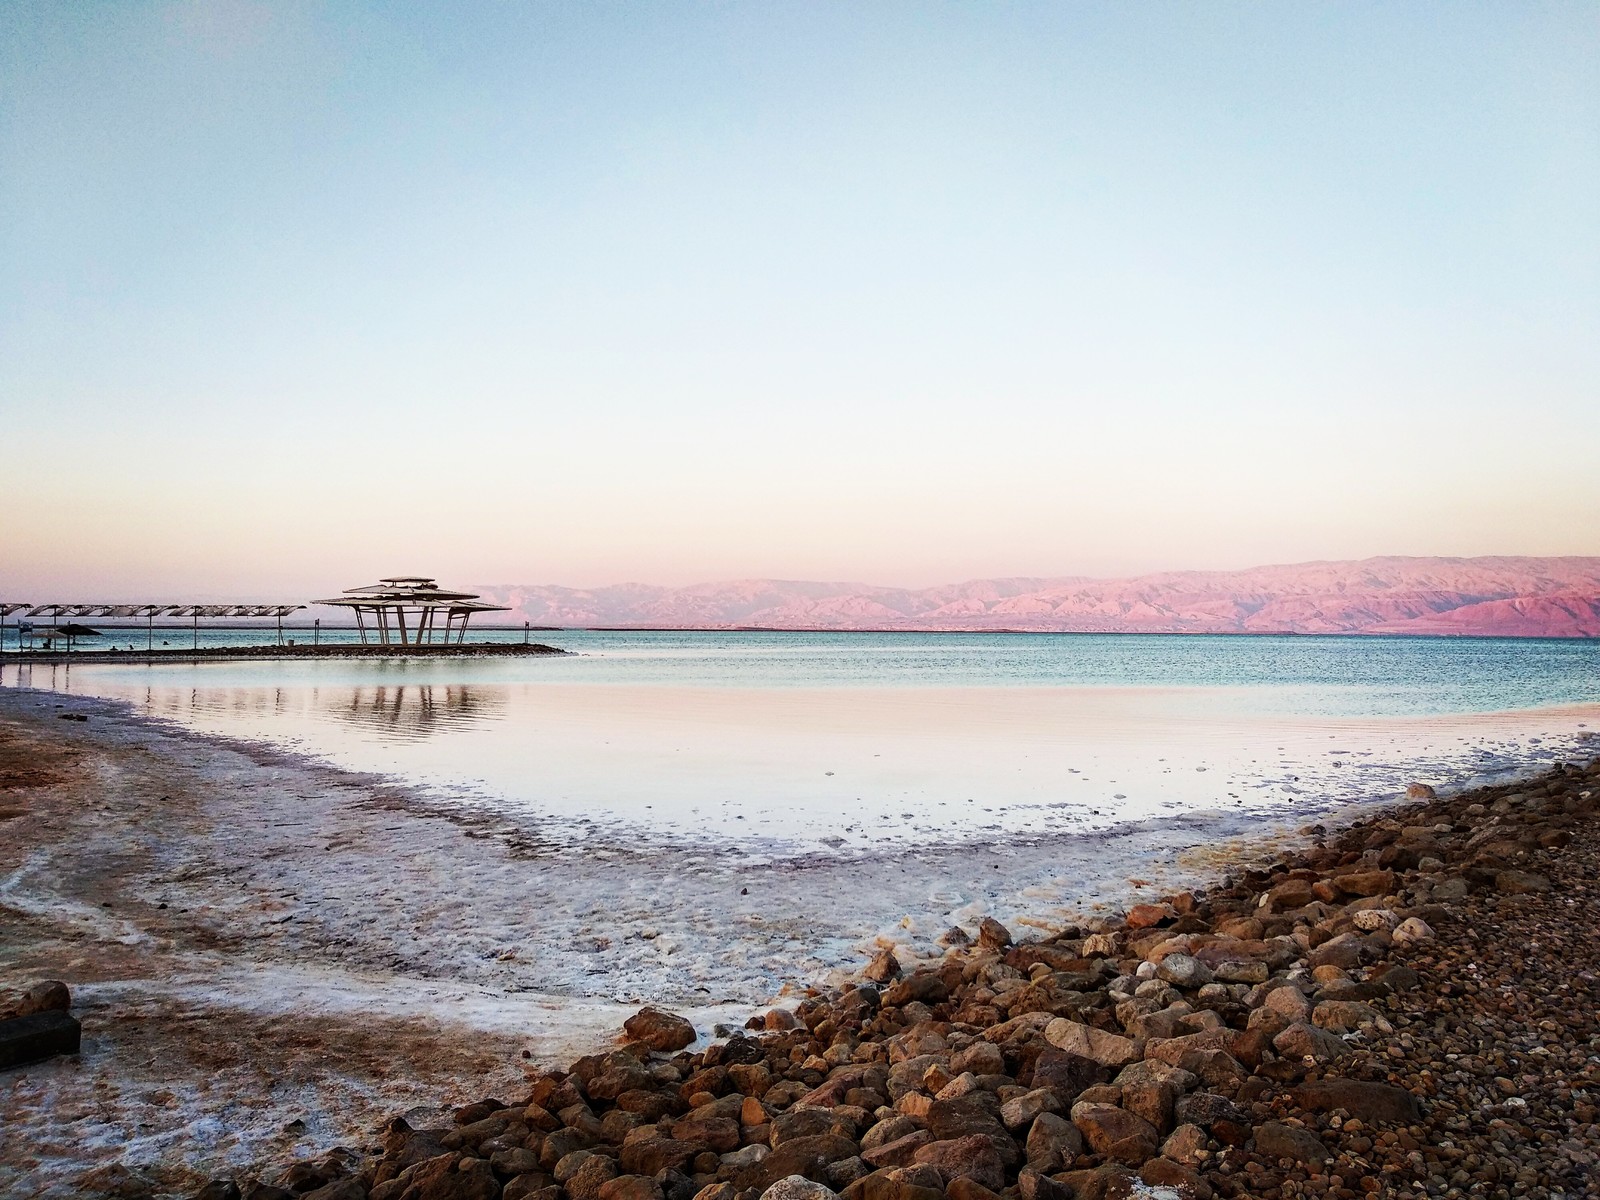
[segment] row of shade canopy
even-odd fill
[[[223,604],[201,605],[57,603],[33,605],[20,603],[0,603],[0,617],[16,614],[29,618],[40,617],[182,617],[259,617],[280,618],[307,606],[300,604]]]

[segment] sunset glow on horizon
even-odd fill
[[[687,582],[760,576],[918,586],[988,576],[1119,575],[1379,555],[1600,555],[1600,222],[1600,15],[1588,5],[1000,6],[284,6],[231,3],[7,5],[0,34],[0,599],[295,598],[413,571],[453,584]]]

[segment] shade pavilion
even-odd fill
[[[375,584],[349,589],[340,596],[315,602],[354,611],[363,644],[369,642],[369,619],[373,640],[384,645],[420,646],[426,644],[462,644],[470,618],[478,612],[509,611],[506,607],[481,601],[477,594],[442,589],[432,577],[388,577]]]

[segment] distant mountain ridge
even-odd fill
[[[1394,634],[1600,637],[1600,557],[1491,557],[1469,558],[1397,557],[1256,567],[1237,571],[1177,571],[1121,579],[1000,577],[918,589],[803,581],[741,580],[673,588],[631,583],[585,590],[548,585],[483,585],[484,597],[512,607],[512,619],[555,626],[849,630],[1227,633]]]

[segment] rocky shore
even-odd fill
[[[1106,1200],[1118,1197],[1600,1196],[1600,762],[1562,766],[1535,780],[1438,798],[1419,785],[1411,804],[1334,834],[1312,829],[1313,846],[1200,893],[1187,892],[1034,940],[1017,940],[996,920],[946,933],[943,958],[912,964],[881,952],[855,982],[764,1013],[704,1045],[688,1020],[651,1008],[629,1020],[620,1047],[537,1077],[527,1094],[490,1098],[456,1109],[452,1125],[415,1129],[397,1117],[366,1146],[292,1164],[262,1179],[216,1179],[198,1194],[206,1200],[824,1200]],[[117,1189],[138,1195],[138,1179],[123,1177]]]

